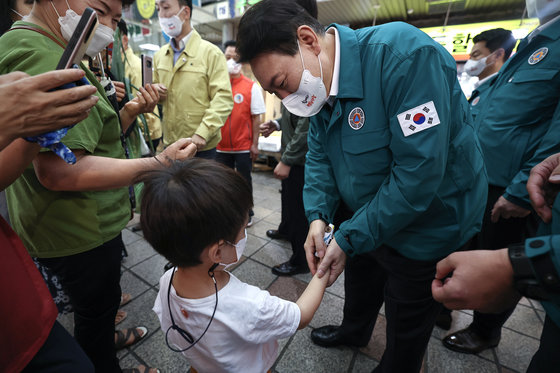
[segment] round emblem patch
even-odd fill
[[[348,117],[348,122],[351,128],[355,130],[358,130],[362,128],[365,122],[365,114],[362,108],[357,107],[353,109],[350,113]]]
[[[241,104],[244,100],[244,96],[240,93],[239,93],[234,96],[234,102],[238,104]]]
[[[478,104],[480,100],[480,96],[479,96],[475,98],[474,99],[472,103],[472,106],[474,106]]]
[[[529,57],[528,62],[530,65],[534,65],[541,61],[541,60],[545,58],[548,52],[548,48],[544,47],[537,50]]]

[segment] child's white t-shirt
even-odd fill
[[[207,332],[195,346],[183,353],[194,368],[200,373],[211,372],[247,372],[264,373],[270,369],[278,355],[278,339],[289,337],[296,333],[300,320],[301,312],[297,304],[271,295],[266,291],[242,282],[230,273],[230,280],[218,293],[218,304],[215,316]],[[177,325],[190,333],[196,341],[208,325],[215,305],[215,294],[199,299],[188,299],[179,297],[171,286],[170,301],[174,320]],[[167,297],[171,269],[160,278],[160,289],[153,308],[160,321],[164,335],[171,325]],[[185,349],[190,345],[176,331],[169,331],[169,344],[177,349]],[[189,317],[185,317],[180,310],[185,310]]]

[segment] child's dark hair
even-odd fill
[[[205,248],[221,240],[235,242],[238,233],[246,223],[249,212],[253,205],[252,194],[248,184],[237,172],[214,161],[196,158],[181,162],[175,162],[169,167],[164,167],[142,174],[139,181],[144,182],[141,205],[141,225],[145,239],[153,246],[155,250],[177,267],[187,267],[201,264],[200,255]]]

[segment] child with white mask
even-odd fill
[[[143,175],[144,188],[142,202],[141,224],[145,237],[155,250],[176,266],[165,273],[160,280],[160,289],[153,308],[158,316],[168,347],[173,351],[183,353],[189,362],[193,372],[268,372],[278,356],[278,339],[291,337],[298,330],[308,325],[321,302],[328,276],[319,279],[315,276],[296,303],[273,296],[257,287],[245,283],[224,269],[239,262],[247,241],[246,225],[252,202],[252,195],[247,183],[237,172],[216,162],[202,159],[174,163],[171,167],[149,172]]]

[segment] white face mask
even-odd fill
[[[174,38],[180,35],[182,30],[182,24],[185,22],[180,19],[178,15],[186,8],[183,6],[177,14],[169,18],[159,17],[159,22],[163,32],[169,36]]]
[[[234,244],[227,242],[230,245],[234,246],[236,250],[236,254],[237,260],[231,263],[218,263],[221,265],[225,265],[224,269],[225,269],[236,263],[240,260],[243,253],[245,249],[247,241],[247,233],[245,228],[244,236],[245,237],[240,240],[239,240],[237,244]]]
[[[297,116],[304,117],[310,117],[315,115],[320,111],[327,100],[327,94],[323,79],[322,66],[320,58],[318,56],[321,73],[320,77],[313,76],[310,71],[305,68],[304,62],[298,40],[298,47],[303,67],[303,71],[298,90],[284,98],[282,102],[288,111]]]
[[[487,58],[493,54],[491,54],[487,56],[478,60],[474,60],[470,59],[466,62],[464,66],[464,70],[469,76],[473,76],[474,77],[480,75],[485,68],[494,64],[494,62],[488,65],[486,64]]]
[[[236,62],[234,59],[231,58],[227,60],[227,65],[229,74],[234,75],[236,75],[240,73],[241,72],[242,64]]]
[[[113,30],[109,27],[99,23],[86,52],[88,56],[93,58],[110,44],[113,42]],[[51,0],[51,4],[58,16],[58,21],[60,25],[62,35],[66,41],[70,41],[71,37],[79,22],[81,17],[74,12],[69,6],[68,1],[66,1],[68,8],[64,17],[61,17]]]
[[[556,13],[560,11],[560,0],[526,0],[527,14],[529,18],[537,18],[541,19]]]

